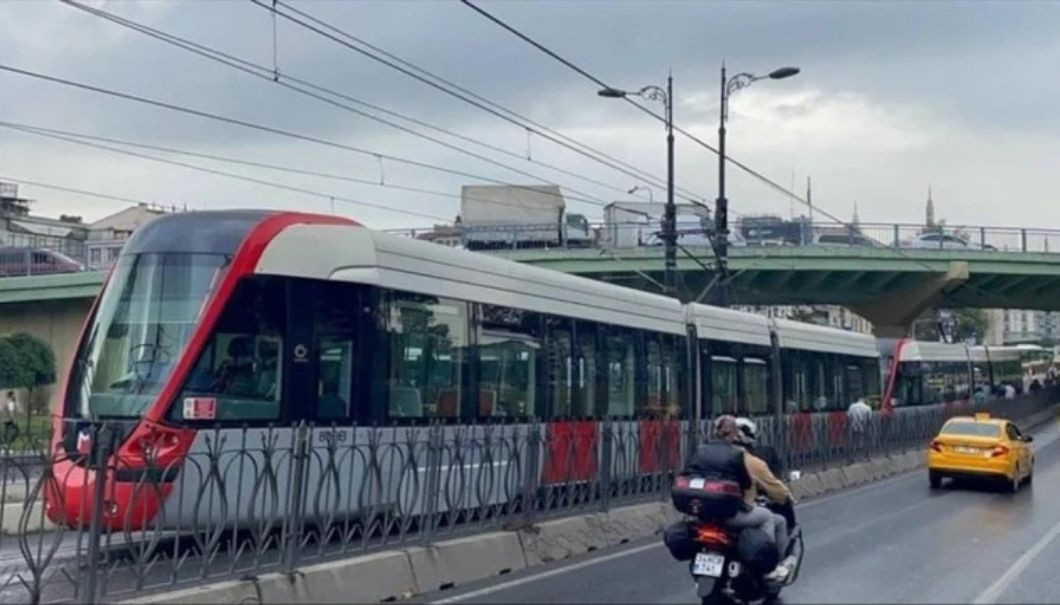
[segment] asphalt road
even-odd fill
[[[1060,603],[1060,575],[1056,572],[1060,550],[1060,427],[1052,425],[1036,433],[1036,467],[1033,485],[1014,495],[988,485],[955,486],[931,492],[924,470],[801,505],[797,515],[804,528],[806,557],[799,582],[782,593],[784,603]],[[586,557],[418,597],[417,602],[504,603],[691,603],[697,600],[685,565],[672,560],[658,538]]]

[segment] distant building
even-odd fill
[[[166,213],[162,208],[141,203],[102,218],[89,225],[88,238],[86,242],[86,264],[89,269],[96,270],[109,269],[116,261],[126,241],[134,231],[151,220]]]
[[[67,217],[63,220],[35,216],[30,213],[32,200],[19,197],[17,184],[0,182],[0,247],[23,247],[42,248],[60,252],[76,260],[81,260],[84,256],[84,243],[88,236],[88,228],[75,217]]]
[[[89,270],[108,269],[115,263],[126,240],[140,226],[166,212],[164,207],[142,203],[109,215],[90,224],[85,224],[80,217],[63,215],[59,220],[33,215],[31,211],[32,200],[19,197],[17,184],[0,182],[0,247],[15,248],[38,248],[59,252],[84,265]]]
[[[1037,343],[1044,341],[1056,341],[1060,336],[1060,313],[1035,310],[1023,310],[1006,309],[995,311],[992,319],[999,319],[1000,332],[1002,344]]]

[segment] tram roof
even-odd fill
[[[687,313],[688,321],[696,326],[698,338],[765,346],[771,346],[769,323],[767,318],[761,315],[701,304],[689,304]]]
[[[497,257],[376,231],[361,226],[298,224],[286,228],[267,245],[256,268],[257,273],[283,275],[359,283],[456,299],[466,300],[674,334],[685,334],[684,312],[680,303],[675,299],[507,260]]]
[[[876,358],[880,357],[875,337],[870,335],[813,324],[784,319],[774,319],[780,347]]]
[[[988,355],[990,362],[1017,361],[1021,360],[1021,350],[1015,346],[976,346],[969,349],[973,360],[978,361],[986,361]]]
[[[935,362],[958,361],[969,361],[969,349],[964,345],[925,341],[907,340],[902,347],[900,355],[900,361],[924,361]]]

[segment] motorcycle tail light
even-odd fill
[[[724,529],[715,525],[709,524],[700,524],[695,527],[694,539],[697,543],[714,545],[719,546],[729,546],[731,541],[728,532]]]

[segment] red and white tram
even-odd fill
[[[129,239],[87,321],[55,420],[55,489],[49,491],[46,509],[51,519],[70,525],[85,522],[87,503],[102,477],[107,527],[135,529],[164,518],[165,527],[200,526],[223,512],[205,505],[203,485],[212,483],[230,507],[241,506],[269,482],[275,492],[267,516],[283,518],[292,500],[281,477],[293,460],[280,454],[302,425],[316,426],[313,446],[362,442],[387,430],[417,439],[434,429],[456,438],[463,427],[489,423],[504,437],[539,419],[547,432],[532,481],[541,486],[592,479],[600,452],[601,418],[619,424],[629,439],[620,471],[633,476],[673,467],[688,423],[723,412],[753,415],[838,412],[858,397],[879,397],[878,353],[872,337],[694,304],[488,256],[373,231],[343,218],[298,213],[217,210],[164,216],[144,226]],[[430,481],[413,462],[390,474],[386,464],[374,464],[375,477],[366,482],[367,461],[350,455],[309,467],[302,485],[331,486],[329,513],[353,514],[365,506],[391,506],[414,515],[424,503],[405,501],[404,487]],[[441,462],[442,466],[497,466],[497,480],[486,487],[447,482],[441,508],[460,506],[463,490],[478,489],[477,502],[504,500],[513,477],[504,460],[469,457]],[[123,427],[102,474],[86,453],[92,426],[104,421]],[[225,475],[234,468],[273,468],[267,482],[258,471]],[[217,449],[238,442],[229,458],[218,459]]]

